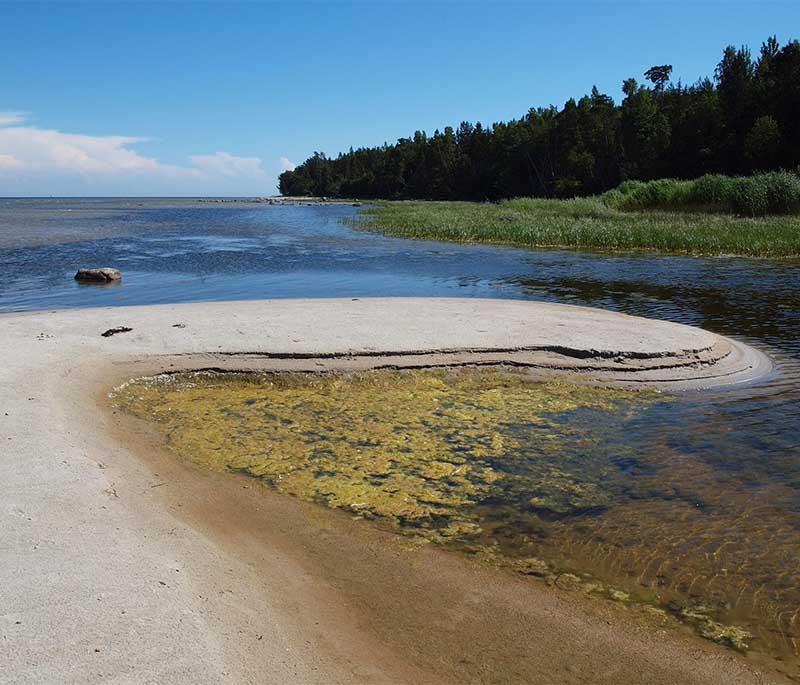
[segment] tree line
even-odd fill
[[[693,178],[709,173],[745,174],[776,169],[796,169],[800,163],[800,42],[794,40],[781,47],[775,37],[769,37],[754,58],[748,47],[726,47],[711,79],[703,78],[691,85],[671,81],[672,65],[656,65],[644,72],[644,84],[632,78],[623,81],[623,99],[619,104],[595,87],[589,95],[567,101],[563,107],[532,108],[521,118],[486,126],[464,122],[429,135],[421,131],[390,145],[352,149],[333,159],[318,151],[293,170],[282,173],[278,181],[281,194],[378,199],[452,199],[482,201],[524,196],[561,198],[601,193],[628,179]]]

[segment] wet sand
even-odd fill
[[[357,682],[726,683],[781,682],[779,677],[759,672],[752,660],[612,604],[577,596],[382,530],[342,514],[271,493],[250,480],[204,472],[167,454],[148,426],[108,410],[107,391],[130,377],[174,368],[232,364],[229,351],[273,355],[257,361],[251,354],[241,364],[289,364],[283,353],[306,354],[305,365],[353,363],[351,340],[375,321],[359,315],[357,305],[331,301],[176,306],[0,316],[2,354],[9,361],[0,372],[3,392],[1,477],[7,488],[0,538],[4,541],[0,571],[3,646],[0,671],[13,682],[73,681],[266,682]],[[540,320],[540,304],[439,301],[434,303],[383,301],[402,336],[383,329],[359,351],[378,354],[387,339],[401,356],[426,350],[431,321],[447,324],[436,348],[458,358],[457,339],[491,357],[491,344],[483,345],[477,326],[510,336]],[[310,356],[326,325],[339,336],[331,351],[347,355],[339,359]],[[691,332],[692,345],[674,345],[692,355],[719,342]],[[126,324],[134,330],[103,339],[101,331]],[[447,319],[448,302],[461,319],[461,330]],[[626,346],[646,352],[640,337]],[[263,337],[247,334],[258,323]]]

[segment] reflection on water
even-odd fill
[[[579,589],[640,606],[647,605],[693,625],[702,635],[739,649],[751,648],[796,664],[800,642],[800,451],[783,430],[755,439],[741,420],[736,396],[666,395],[533,382],[519,372],[476,370],[373,372],[352,376],[187,374],[140,380],[124,387],[114,399],[121,407],[155,422],[175,452],[212,468],[246,473],[283,492],[379,521],[434,542],[455,546],[490,561],[563,583],[565,577]]]
[[[601,515],[586,513],[548,518],[546,532],[536,540],[537,548],[603,574],[681,597],[702,596],[725,622],[759,626],[754,644],[778,655],[797,655],[800,502],[800,263],[787,261],[619,255],[406,241],[355,231],[340,222],[357,210],[346,206],[280,207],[200,203],[195,200],[110,199],[0,200],[0,311],[210,300],[326,296],[417,295],[517,298],[586,305],[695,325],[742,339],[771,353],[780,371],[765,383],[714,393],[688,393],[671,402],[657,403],[631,419],[621,460],[625,486]],[[77,267],[115,265],[125,273],[119,288],[82,287],[72,279]],[[487,515],[483,530],[492,529]]]

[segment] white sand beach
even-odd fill
[[[400,298],[231,302],[0,314],[0,480],[3,484],[0,531],[0,681],[11,683],[73,682],[160,683],[311,683],[504,682],[579,683],[762,683],[783,681],[758,671],[753,661],[682,630],[663,630],[607,602],[594,602],[499,570],[478,568],[459,555],[428,547],[409,551],[408,540],[315,506],[252,487],[236,477],[219,478],[169,457],[150,433],[105,406],[112,387],[132,377],[181,369],[326,369],[505,363],[596,382],[681,389],[745,382],[771,371],[769,359],[750,347],[693,327],[584,308],[516,301]],[[132,329],[103,338],[102,333],[118,326]]]

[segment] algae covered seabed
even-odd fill
[[[687,623],[703,636],[742,651],[753,649],[781,660],[795,673],[800,644],[800,579],[797,566],[800,537],[791,484],[759,479],[735,449],[724,455],[729,465],[714,464],[696,439],[714,445],[731,427],[707,422],[697,431],[686,425],[690,413],[681,399],[652,392],[635,392],[558,382],[535,382],[520,370],[467,368],[318,374],[284,373],[245,374],[187,373],[132,380],[114,393],[113,402],[138,417],[151,420],[175,453],[213,470],[246,474],[275,490],[371,520],[424,543],[442,544],[487,563],[539,578],[558,587],[644,608],[667,623]]]

